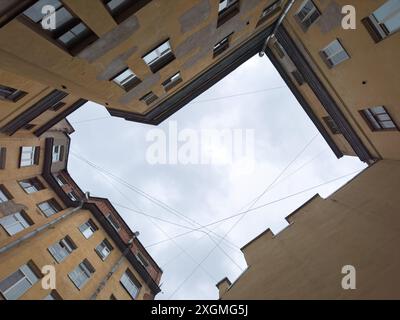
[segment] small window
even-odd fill
[[[120,282],[122,285],[133,299],[136,299],[139,293],[141,286],[137,279],[134,276],[130,270],[128,269],[122,276],[120,280]]]
[[[136,256],[139,261],[143,266],[145,268],[147,268],[149,265],[148,261],[146,260],[140,252],[138,252]]]
[[[120,230],[120,226],[117,220],[112,214],[108,214],[107,217],[108,220],[116,231],[119,231]]]
[[[27,93],[23,91],[6,86],[0,85],[0,100],[5,100],[13,102],[16,102],[25,96]]]
[[[60,45],[72,54],[76,54],[82,50],[97,39],[97,37],[80,19],[71,12],[58,0],[52,0],[50,4],[56,8],[56,30],[44,30],[41,25],[41,22],[44,17],[41,11],[42,7],[49,4],[49,0],[40,0],[23,12],[23,16],[31,23],[35,26],[38,32],[44,33],[49,37],[53,39]]]
[[[43,214],[47,217],[49,217],[61,211],[61,208],[59,204],[53,199],[51,199],[49,200],[38,204],[38,207]]]
[[[26,214],[26,213],[22,211],[4,217],[0,219],[0,224],[6,231],[10,236],[14,235],[18,233],[31,226],[33,223]]]
[[[20,167],[25,167],[39,164],[39,161],[40,147],[30,146],[26,146],[28,147],[21,147],[20,156]]]
[[[162,84],[166,92],[170,90],[180,83],[182,82],[182,78],[180,72],[178,72],[164,82]]]
[[[59,162],[63,160],[64,146],[60,145],[55,145],[53,146],[52,157],[52,162]]]
[[[369,125],[372,131],[376,131],[393,130],[400,130],[396,124],[391,117],[384,106],[378,106],[360,111],[362,115]]]
[[[276,1],[272,4],[263,10],[258,22],[257,23],[256,27],[257,27],[264,23],[281,10],[281,1],[279,0],[277,1]]]
[[[73,201],[77,201],[79,197],[77,195],[74,191],[70,191],[72,192],[68,192],[67,194],[69,198]]]
[[[94,233],[94,232],[98,230],[98,228],[94,222],[90,219],[89,220],[80,226],[79,227],[80,232],[81,232],[86,239],[89,239]]]
[[[12,199],[13,198],[12,196],[5,187],[4,185],[0,185],[0,203],[4,203]]]
[[[52,290],[47,296],[42,299],[45,300],[63,300],[61,296],[60,296],[56,290]]]
[[[309,27],[318,19],[321,14],[320,12],[313,2],[313,1],[309,0],[305,0],[301,6],[299,11],[297,12],[295,16],[297,20],[301,26],[304,31],[308,30]]]
[[[333,41],[326,47],[320,52],[321,57],[330,68],[336,66],[346,60],[350,58],[348,54],[343,47],[340,42],[337,39]]]
[[[25,192],[29,194],[37,192],[44,189],[44,187],[43,185],[38,178],[30,178],[32,179],[28,179],[24,180],[18,182],[22,189],[23,188]]]
[[[57,111],[64,107],[66,104],[63,102],[58,102],[56,103],[51,107],[48,109],[52,111]]]
[[[133,73],[133,71],[128,68],[123,71],[113,78],[110,80],[112,81],[118,85],[126,91],[128,91],[132,89],[136,86],[141,82],[139,78]]]
[[[327,117],[322,117],[325,123],[332,133],[333,134],[340,134],[340,131],[333,119],[329,116],[325,116]]]
[[[155,73],[164,67],[168,64],[175,59],[175,57],[172,51],[169,40],[167,40],[144,56],[143,55],[143,59],[150,68],[153,73]]]
[[[66,180],[63,176],[59,174],[59,176],[58,174],[55,178],[60,186],[64,186],[64,185],[68,184]]]
[[[24,126],[23,129],[29,131],[33,129],[33,128],[37,126],[34,124],[28,124]]]
[[[7,149],[5,147],[1,147],[0,145],[0,170],[5,169],[6,163],[6,151]]]
[[[139,10],[144,6],[152,0],[103,0],[106,7],[111,14],[113,16],[117,23],[120,23],[126,19]]]
[[[84,259],[73,271],[68,274],[68,276],[75,286],[79,289],[83,288],[83,287],[91,277],[95,270],[94,268],[87,259]]]
[[[240,9],[240,7],[239,0],[220,0],[219,2],[218,15],[217,28],[229,20],[237,14],[239,13]]]
[[[231,35],[229,35],[214,45],[213,50],[213,58],[217,57],[219,55],[229,48],[230,36]]]
[[[368,17],[361,20],[371,35],[375,42],[379,42],[400,30],[400,1],[396,0],[388,0]]]
[[[97,246],[95,250],[96,252],[100,257],[103,261],[107,258],[113,249],[112,245],[110,244],[108,240],[105,239]]]
[[[48,248],[48,250],[55,260],[59,263],[61,262],[73,252],[77,247],[69,236],[66,236],[66,237],[62,239]]]
[[[141,98],[140,97],[140,101],[144,102],[145,103],[147,104],[145,105],[150,105],[155,101],[158,99],[157,95],[156,95],[152,92],[150,92],[147,94]]]
[[[20,298],[24,294],[39,280],[39,276],[37,274],[37,269],[34,265],[32,261],[22,266],[15,272],[10,275],[1,281],[0,282],[0,291],[2,296],[7,300],[16,300]]]

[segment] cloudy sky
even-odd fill
[[[336,158],[267,58],[255,56],[223,80],[157,127],[140,124],[110,117],[104,107],[90,102],[69,117],[76,130],[72,137],[72,153],[69,159],[69,171],[84,191],[90,191],[93,196],[107,197],[111,200],[132,229],[140,232],[140,239],[164,271],[162,282],[162,291],[157,299],[218,299],[218,293],[215,284],[226,275],[233,281],[247,268],[239,248],[268,228],[277,233],[286,226],[285,217],[316,193],[326,197],[351,178],[351,174],[366,167],[355,157]],[[174,163],[156,164],[149,162],[148,154],[153,154],[155,142],[163,134],[167,142],[167,161],[174,152],[168,153],[169,147],[175,143],[176,137],[169,134],[174,125],[180,134],[189,134],[191,143],[189,150],[194,163],[196,151],[223,161],[212,164]],[[214,130],[234,135],[254,134],[254,143],[248,138],[245,152],[236,152],[230,162],[231,146],[228,139],[212,144],[209,139],[204,139],[204,130]],[[200,225],[206,225],[244,211],[252,203],[254,208],[345,175],[346,177],[317,188],[212,225],[208,229],[198,230]],[[88,160],[123,180],[124,184],[87,164],[82,159]],[[139,194],[141,191],[163,203],[158,205]],[[177,144],[178,148],[189,145],[186,140]],[[241,143],[235,138],[232,143]]]

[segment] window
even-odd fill
[[[49,217],[55,214],[61,210],[61,208],[59,204],[53,199],[49,199],[51,200],[38,204],[38,206],[41,212],[47,217]]]
[[[219,2],[218,15],[217,27],[219,27],[237,14],[240,10],[239,0],[220,0]]]
[[[30,146],[26,146],[28,147],[21,147],[20,158],[20,167],[25,167],[39,164],[40,147]]]
[[[60,186],[63,186],[67,184],[67,182],[63,176],[61,175],[57,175],[55,178]]]
[[[108,220],[116,231],[119,231],[120,230],[120,226],[117,220],[112,214],[108,214],[107,217]]]
[[[263,11],[256,26],[257,27],[261,25],[278,12],[280,11],[281,7],[281,1],[279,0],[277,1],[276,1],[272,4],[263,10]]]
[[[79,229],[80,231],[86,239],[88,239],[92,236],[94,232],[98,230],[98,228],[90,218],[89,220],[80,226]]]
[[[50,106],[49,110],[56,111],[60,110],[62,108],[66,105],[64,102],[59,102],[55,103],[51,108]]]
[[[4,147],[0,147],[0,169],[5,169],[6,161],[6,150],[8,150]]]
[[[4,185],[0,185],[0,203],[3,203],[8,201],[12,199],[13,198],[12,196],[5,187]]]
[[[140,101],[144,102],[148,105],[150,105],[159,98],[152,92],[150,92],[144,96],[141,99],[140,97]]]
[[[325,116],[327,117],[322,117],[322,118],[332,133],[333,134],[340,134],[340,131],[333,119],[329,116]]]
[[[120,23],[136,12],[152,0],[103,0],[104,3],[111,14],[118,23]]]
[[[220,41],[216,44],[214,45],[213,50],[213,58],[217,57],[219,55],[229,48],[229,45],[230,35]]]
[[[56,290],[52,290],[47,296],[42,299],[45,300],[63,300],[61,296],[60,296]]]
[[[150,68],[153,73],[155,73],[161,69],[175,59],[175,57],[171,49],[170,42],[171,41],[167,40],[144,56],[143,55],[143,59]]]
[[[78,198],[77,194],[73,191],[69,192],[67,194],[69,198],[73,201],[77,201],[78,199]]]
[[[135,299],[138,295],[140,288],[141,287],[139,283],[133,275],[129,269],[121,276],[120,282],[122,285],[127,291],[132,298]]]
[[[320,52],[321,57],[330,68],[337,65],[346,60],[350,58],[348,54],[343,47],[340,42],[337,39],[332,42]]]
[[[29,131],[33,129],[33,128],[37,126],[34,124],[26,124],[23,128],[24,130],[28,130]]]
[[[107,258],[113,249],[112,245],[110,244],[108,240],[105,239],[97,246],[95,250],[100,257],[103,261]]]
[[[316,21],[321,14],[320,12],[315,5],[312,0],[305,0],[301,6],[299,11],[297,12],[295,16],[297,20],[305,32],[315,21]]]
[[[182,82],[182,78],[180,72],[178,72],[164,82],[162,84],[166,92],[167,91],[168,91],[174,87],[178,84]]]
[[[18,233],[32,225],[33,223],[25,213],[25,212],[21,211],[4,217],[0,219],[0,224],[6,231],[10,236],[14,235]]]
[[[40,0],[23,12],[23,16],[41,33],[45,32],[47,36],[51,37],[53,39],[60,45],[72,54],[76,54],[98,38],[82,21],[66,8],[64,6],[59,0]],[[55,7],[56,11],[56,30],[44,30],[41,26],[41,22],[43,18],[43,15],[41,11],[44,5],[51,5]]]
[[[52,157],[52,162],[58,162],[63,160],[64,146],[60,145],[55,145],[53,146]]]
[[[43,185],[38,178],[30,178],[32,179],[28,179],[24,180],[18,182],[22,189],[23,188],[25,192],[29,194],[37,192],[44,189],[44,187]]]
[[[59,263],[61,262],[73,252],[77,247],[69,236],[66,236],[66,237],[62,239],[58,242],[49,247],[48,250],[55,260]]]
[[[139,78],[133,73],[133,71],[128,68],[123,71],[113,78],[110,80],[112,81],[118,85],[126,91],[130,90],[136,86],[141,82]]]
[[[371,35],[375,42],[381,41],[396,32],[400,30],[400,1],[396,0],[388,0],[385,4],[380,7],[375,11],[368,17],[361,20]]]
[[[75,285],[78,289],[81,289],[87,282],[95,271],[93,267],[87,259],[84,259],[73,271],[68,274],[68,275],[70,279]]]
[[[5,100],[13,102],[16,102],[27,94],[26,92],[19,90],[6,86],[0,85],[0,100]]]
[[[143,266],[145,268],[147,268],[149,265],[148,261],[146,260],[140,252],[138,252],[136,256],[136,257]]]
[[[390,130],[399,130],[399,129],[396,124],[391,117],[384,106],[379,106],[371,108],[360,111],[362,115],[369,125],[371,129],[371,130],[375,131]]]
[[[20,267],[18,270],[1,281],[0,282],[0,291],[3,297],[7,300],[17,300],[25,293],[38,281],[39,277],[37,276],[36,269],[31,261],[26,264]]]

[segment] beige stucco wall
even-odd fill
[[[242,249],[249,266],[247,270],[229,289],[222,299],[345,299],[357,298],[366,299],[400,298],[400,253],[397,247],[400,240],[400,226],[398,192],[400,188],[400,161],[379,161],[336,192],[326,199],[316,197],[301,208],[289,219],[291,225],[275,236],[268,231]],[[344,275],[341,271],[344,265],[353,265],[356,269],[356,290],[343,290],[340,284]]]

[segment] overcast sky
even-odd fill
[[[337,159],[267,58],[255,56],[213,87],[157,127],[140,124],[110,117],[104,107],[90,102],[68,118],[77,131],[72,136],[72,151],[84,158],[107,170],[200,224],[204,225],[235,214],[263,192],[311,141],[310,145],[285,172],[273,187],[259,199],[255,207],[362,169],[366,166],[353,156]],[[195,232],[170,240],[174,236],[199,226],[163,209],[126,187],[103,175],[71,154],[69,160],[69,171],[84,191],[90,191],[93,196],[107,197],[115,204],[138,210],[176,224],[185,225],[186,228],[144,216],[122,207],[115,206],[133,230],[140,232],[140,239],[163,270],[162,290],[157,299],[218,299],[218,293],[215,284],[227,275],[233,282],[247,266],[239,249],[269,227],[276,233],[286,226],[285,217],[318,192],[323,198],[329,195],[353,176],[348,176],[340,180],[248,213],[231,231],[220,244],[223,250],[215,245],[220,241],[215,236],[212,241],[205,233]],[[146,154],[151,143],[146,138],[150,130],[162,129],[168,137],[170,121],[178,125],[178,130],[192,129],[200,135],[200,130],[208,129],[231,130],[254,130],[254,170],[244,170],[236,158],[230,165],[178,164],[153,165],[147,161]],[[223,237],[242,215],[209,227]],[[229,149],[229,143],[213,151],[223,156]]]

